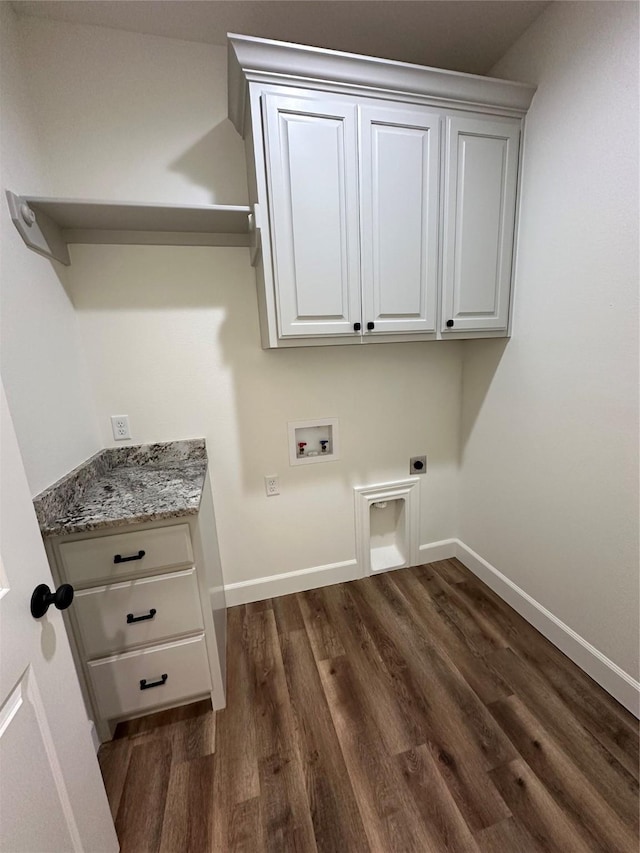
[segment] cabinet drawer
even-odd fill
[[[60,543],[60,554],[67,581],[73,584],[82,584],[86,586],[101,582],[106,582],[133,575],[144,575],[167,568],[193,564],[193,555],[188,524],[170,526]]]
[[[194,633],[203,629],[202,614],[195,569],[88,589],[76,594],[73,605],[83,642],[86,657],[91,658],[149,643],[158,642],[179,634]]]
[[[89,663],[88,667],[98,706],[99,714],[106,719],[143,712],[158,706],[174,703],[204,694],[212,689],[204,635],[114,656]]]

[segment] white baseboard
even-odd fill
[[[420,546],[417,565],[425,564],[451,558],[457,556],[457,551],[458,541],[454,539],[448,539]]]
[[[311,568],[225,585],[226,602],[228,607],[252,602],[338,583],[354,580],[361,576],[360,570],[356,559]]]
[[[245,604],[270,598],[357,579],[364,576],[356,559],[341,562],[314,567],[225,585],[225,594],[227,607]],[[448,539],[420,546],[417,562],[418,565],[452,557],[457,553],[457,539]]]
[[[640,683],[633,678],[494,567],[463,543],[457,540],[455,556],[472,572],[575,663],[635,716],[640,718]]]

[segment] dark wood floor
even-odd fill
[[[102,747],[100,761],[123,853],[216,851],[356,853],[360,851],[523,853],[638,850],[638,729],[636,720],[454,559],[229,610],[228,707],[215,715],[203,703],[124,724],[113,742]]]

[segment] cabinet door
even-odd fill
[[[348,98],[330,98],[310,92],[290,95],[265,94],[263,98],[267,172],[272,235],[273,260],[279,334],[283,337],[354,334],[354,323],[360,322],[359,222],[357,192],[357,115],[355,102]]]
[[[374,322],[373,335],[405,332],[436,332],[440,150],[440,116],[425,110],[380,105],[361,107],[361,200],[363,311],[364,328]]]
[[[520,120],[461,115],[447,118],[443,258],[442,332],[507,331],[512,265],[520,127]]]

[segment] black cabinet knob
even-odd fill
[[[356,322],[353,324],[353,328],[355,332],[359,332],[361,329],[361,324],[360,322]]]
[[[446,326],[451,329],[454,325],[454,320],[451,319],[446,322]]]
[[[67,609],[73,601],[74,593],[74,588],[69,584],[62,584],[55,592],[51,592],[50,588],[45,584],[41,584],[37,586],[32,595],[30,606],[31,615],[36,619],[38,619],[45,615],[52,603],[59,610]]]
[[[374,322],[370,321],[367,324],[367,330],[371,331],[374,330],[375,326]]]

